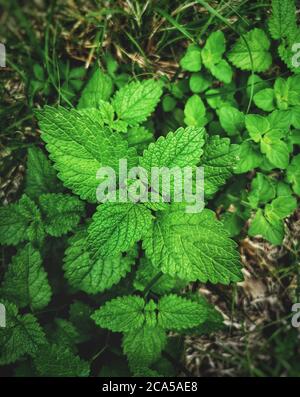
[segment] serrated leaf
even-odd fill
[[[110,97],[112,93],[113,88],[113,84],[111,79],[109,76],[99,69],[96,69],[89,80],[82,93],[78,105],[78,109],[93,108],[98,108],[102,100],[103,101],[107,101]]]
[[[112,167],[118,174],[119,159],[127,158],[129,168],[136,164],[137,160],[134,148],[128,149],[128,143],[116,132],[112,133],[109,127],[101,127],[89,117],[73,109],[69,111],[61,107],[57,109],[47,106],[42,111],[37,113],[37,116],[42,133],[42,139],[47,143],[46,147],[50,153],[50,157],[55,163],[55,168],[59,171],[58,175],[65,185],[82,198],[92,202],[96,202],[96,190],[100,182],[97,178],[97,171],[102,167]]]
[[[202,65],[201,58],[201,50],[197,45],[191,44],[187,49],[186,53],[185,54],[180,61],[180,66],[185,70],[192,72],[197,72],[201,70],[201,63]]]
[[[84,214],[84,203],[77,198],[76,196],[72,196],[67,194],[58,194],[50,193],[48,194],[44,194],[39,197],[39,201],[40,205],[43,215],[43,221],[46,232],[52,236],[57,237],[61,236],[67,233],[73,229],[78,223],[80,219]]]
[[[25,355],[35,356],[42,345],[46,343],[45,335],[36,318],[32,314],[20,315],[16,306],[12,303],[11,303],[5,301],[1,303],[4,304],[6,311],[6,327],[0,329],[0,365],[10,364],[13,363]]]
[[[93,313],[91,317],[96,323],[100,327],[109,329],[114,332],[128,332],[143,326],[145,319],[144,311],[145,305],[145,300],[138,296],[122,296],[114,299],[108,302]]]
[[[272,15],[269,19],[268,24],[269,22],[269,30],[273,39],[281,39],[290,36],[291,32],[295,31],[297,27],[296,20],[296,9],[294,0],[272,0]]]
[[[41,215],[39,210],[35,203],[30,198],[25,195],[23,195],[19,202],[0,207],[0,244],[15,245],[23,241],[41,242],[44,237],[44,231],[41,219]]]
[[[158,325],[164,329],[179,330],[194,327],[205,321],[207,317],[207,311],[206,306],[201,305],[188,299],[173,294],[169,294],[171,295],[164,296],[159,300],[158,307]]]
[[[40,350],[38,355],[34,359],[34,363],[37,371],[40,376],[55,377],[85,377],[89,376],[90,370],[88,363],[80,359],[80,357],[74,354],[67,346],[54,344],[48,344]]]
[[[140,81],[132,82],[121,88],[115,95],[112,101],[113,106],[119,119],[123,120],[131,126],[134,126],[141,123],[147,119],[154,110],[160,99],[162,92],[161,83],[154,80],[146,80]]]
[[[93,258],[103,258],[116,255],[127,250],[133,246],[136,241],[140,240],[144,232],[150,227],[152,220],[151,211],[141,204],[127,203],[106,203],[98,206],[88,230],[88,246]]]
[[[275,101],[274,90],[270,88],[266,88],[260,91],[259,91],[254,95],[253,100],[256,106],[261,109],[265,111],[269,112],[275,109]]]
[[[140,328],[134,329],[124,335],[122,344],[124,353],[128,356],[129,365],[132,370],[137,369],[142,366],[148,366],[158,359],[164,347],[165,347],[167,338],[166,333],[161,327],[157,326],[155,327],[145,326]]]
[[[89,294],[95,294],[110,288],[119,282],[121,278],[125,276],[130,269],[131,265],[131,261],[129,258],[119,255],[115,257],[91,259],[86,246],[87,244],[87,231],[85,227],[81,227],[74,236],[69,239],[69,245],[65,253],[64,266],[65,275],[71,285],[75,288],[83,291]]]
[[[229,53],[228,58],[234,65],[242,70],[246,70],[251,71],[252,67],[250,53],[251,52],[253,64],[253,71],[260,72],[266,71],[271,65],[272,61],[271,55],[269,51],[270,47],[270,42],[265,32],[261,29],[255,28],[247,33],[237,41]],[[245,39],[248,42],[248,48],[245,43]]]
[[[58,192],[62,190],[62,186],[57,178],[55,170],[48,159],[41,149],[34,147],[28,149],[26,180],[25,193],[32,199],[36,199],[42,194],[47,193]]]
[[[172,211],[165,211],[159,214],[152,227],[145,236],[143,242],[143,246],[146,251],[146,255],[150,258],[154,266],[166,273],[188,281],[192,281],[199,280],[203,282],[207,282],[227,284],[231,281],[240,281],[242,277],[240,268],[239,255],[237,251],[235,242],[230,239],[221,222],[217,221],[213,212],[205,209],[201,213],[195,214],[191,214],[176,210]]]
[[[275,184],[273,183],[271,179],[261,173],[257,173],[256,177],[253,180],[251,186],[251,191],[248,196],[248,200],[252,208],[257,208],[260,203],[265,204],[274,198],[276,194]]]
[[[238,145],[231,145],[229,138],[221,138],[218,136],[210,136],[204,148],[204,153],[200,164],[204,169],[204,192],[206,197],[212,197],[232,174],[238,159],[239,151]]]
[[[5,272],[4,280],[0,289],[1,295],[6,299],[14,303],[21,308],[28,306],[33,310],[44,308],[50,302],[51,296],[51,289],[48,282],[47,275],[42,266],[42,259],[39,252],[33,248],[31,244],[27,244],[24,248],[20,249],[12,259],[12,263],[10,264],[6,273]]]
[[[254,145],[253,143],[246,141],[245,141],[240,145],[239,158],[236,168],[234,170],[236,174],[240,174],[245,173],[251,170],[260,166],[263,160],[263,157],[260,152]]]

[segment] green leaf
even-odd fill
[[[92,254],[92,258],[103,258],[116,255],[129,249],[138,241],[150,226],[152,221],[151,211],[141,204],[127,203],[106,203],[98,206],[96,212],[93,216],[92,222],[88,229],[88,245]]]
[[[38,355],[34,359],[34,363],[36,368],[39,375],[43,377],[85,377],[89,376],[90,371],[89,364],[81,359],[70,350],[67,346],[54,344],[50,344],[45,346],[40,350]]]
[[[98,108],[101,101],[107,101],[110,97],[112,93],[113,88],[113,84],[111,78],[99,69],[96,69],[89,80],[82,93],[78,105],[78,109],[93,108]]]
[[[43,215],[43,221],[46,232],[52,236],[59,237],[65,234],[73,229],[77,225],[81,218],[84,214],[84,203],[75,196],[64,194],[57,194],[52,193],[41,195],[39,199],[40,207],[42,211]]]
[[[266,207],[265,212],[269,220],[274,218],[283,219],[293,214],[297,207],[297,201],[295,197],[291,196],[280,196],[282,197],[278,197],[271,202],[272,203],[267,206]]]
[[[161,83],[154,80],[145,80],[141,81],[132,82],[119,90],[115,95],[112,101],[112,104],[117,114],[118,118],[126,122],[131,126],[134,126],[141,123],[147,119],[154,110],[158,103],[162,94]]]
[[[296,9],[294,0],[272,0],[272,15],[269,19],[268,24],[269,22],[269,30],[271,35],[273,39],[281,39],[285,37],[288,37],[291,33],[295,31],[297,27],[296,20]]]
[[[211,74],[215,77],[220,81],[224,82],[225,84],[229,84],[232,80],[233,75],[233,71],[231,67],[227,61],[225,60],[221,60],[218,64],[212,65],[210,68]]]
[[[129,332],[135,329],[142,327],[145,321],[145,316],[144,312],[145,306],[145,301],[141,297],[135,296],[122,296],[114,299],[106,303],[92,314],[92,318],[96,323],[99,327],[108,329],[114,332]]]
[[[45,308],[49,304],[51,297],[51,289],[48,282],[47,275],[42,266],[42,259],[39,252],[33,248],[31,244],[27,244],[24,248],[20,249],[12,259],[12,263],[10,264],[6,273],[0,290],[3,297],[8,300],[14,303],[21,308],[28,306],[33,310]]]
[[[206,197],[212,197],[232,174],[238,159],[239,151],[238,145],[231,145],[229,138],[221,138],[218,136],[210,136],[204,148],[204,154],[201,161],[201,166],[204,167],[204,192]]]
[[[233,135],[237,135],[243,130],[245,123],[245,119],[244,114],[234,107],[230,106],[224,106],[219,110],[218,114],[222,128],[231,136]]]
[[[185,70],[192,72],[197,72],[201,70],[201,64],[202,66],[201,57],[201,51],[199,47],[197,45],[191,44],[187,49],[187,50],[184,56],[181,60],[180,62],[180,66]]]
[[[248,200],[252,208],[257,208],[259,204],[266,204],[275,197],[276,193],[275,185],[268,177],[261,173],[257,173],[256,177],[253,180],[251,186],[251,191],[248,196]]]
[[[32,200],[24,194],[19,202],[0,207],[0,240],[1,244],[14,245],[27,240],[34,242],[39,242],[43,240],[44,236],[44,230],[42,224],[40,212],[38,208]]]
[[[163,350],[166,344],[167,339],[166,332],[160,327],[145,326],[140,328],[134,329],[126,333],[123,338],[123,352],[128,356],[129,364],[131,369],[137,369],[143,366],[149,366],[159,358],[162,350]]]
[[[254,141],[255,142],[260,142],[261,140],[263,135],[267,133],[270,129],[270,124],[267,118],[266,118],[262,116],[253,114],[245,115],[245,119],[246,127],[248,131],[250,136]]]
[[[156,142],[149,145],[148,149],[144,151],[143,156],[140,160],[140,165],[150,172],[152,167],[165,167],[172,168],[177,166],[179,167],[192,166],[198,164],[203,153],[204,137],[205,132],[204,128],[190,127],[185,128],[180,128],[174,132],[169,132],[166,137],[160,136]]]
[[[212,83],[211,79],[203,74],[204,73],[193,73],[190,78],[189,83],[190,90],[194,93],[197,94],[205,91]]]
[[[91,259],[86,246],[87,244],[87,231],[85,227],[81,227],[74,236],[69,239],[69,245],[65,253],[64,266],[65,275],[71,285],[75,288],[83,291],[89,294],[96,294],[110,288],[121,280],[130,269],[132,263],[130,259],[119,255],[115,257]]]
[[[284,237],[284,225],[281,220],[267,219],[264,214],[262,209],[259,209],[251,223],[251,225],[248,231],[250,236],[261,236],[267,240],[274,245],[281,245]]]
[[[202,127],[207,123],[206,112],[205,106],[202,100],[199,96],[195,94],[188,99],[185,105],[184,112],[185,118],[184,120],[185,124],[189,126]]]
[[[213,65],[217,64],[222,60],[222,56],[225,51],[225,39],[224,35],[222,31],[217,31],[210,34],[202,51],[202,59],[205,66],[209,69]]]
[[[297,154],[292,160],[290,164],[287,169],[287,179],[292,185],[293,189],[296,194],[300,196],[300,154]]]
[[[239,160],[235,169],[235,173],[240,174],[245,173],[251,170],[260,166],[262,162],[263,158],[261,154],[260,153],[251,142],[245,141],[240,145],[240,147]]]
[[[209,210],[203,210],[201,213],[191,214],[176,210],[178,211],[164,211],[157,215],[157,219],[144,238],[143,246],[146,251],[146,255],[150,258],[154,266],[166,273],[188,281],[192,281],[199,280],[203,282],[207,282],[227,284],[231,281],[240,281],[242,277],[240,268],[239,255],[237,251],[235,242],[230,239],[221,222],[217,221],[213,212]]]
[[[6,327],[0,329],[0,365],[10,364],[13,363],[25,355],[35,356],[38,352],[41,346],[46,343],[45,335],[36,318],[32,314],[20,315],[17,308],[14,304],[5,301],[1,301],[6,310]]]
[[[256,28],[246,33],[243,37],[240,37],[233,47],[229,53],[228,58],[234,65],[242,70],[246,70],[251,71],[252,69],[251,59],[249,51],[250,50],[252,56],[253,66],[253,71],[258,72],[263,72],[267,70],[271,66],[272,60],[271,55],[269,51],[270,47],[270,42],[265,32],[261,29]],[[245,39],[248,44],[248,48],[245,42]]]
[[[266,88],[260,91],[259,91],[254,95],[253,99],[256,106],[261,109],[265,111],[269,112],[275,109],[275,101],[274,90],[270,88]]]
[[[41,149],[34,147],[28,149],[26,180],[25,193],[32,199],[37,199],[41,194],[58,192],[62,190],[60,183],[57,178],[55,170]]]
[[[182,297],[173,294],[169,294],[171,295],[164,296],[159,300],[158,307],[158,325],[165,329],[178,330],[194,327],[202,323],[206,320],[207,316],[207,310],[206,306],[201,305],[197,303]]]
[[[289,149],[286,143],[278,139],[271,139],[267,135],[261,143],[261,149],[262,153],[266,154],[267,158],[275,167],[283,169],[286,169],[289,163]]]
[[[119,159],[127,158],[129,168],[135,165],[137,160],[134,148],[129,149],[125,140],[116,132],[113,133],[108,127],[102,127],[86,115],[81,114],[77,111],[73,109],[69,111],[61,107],[57,109],[46,106],[42,111],[37,113],[40,127],[42,131],[42,138],[47,144],[47,149],[50,153],[50,157],[55,163],[55,168],[59,171],[58,175],[65,185],[82,198],[92,202],[96,202],[96,190],[100,182],[97,178],[97,171],[102,167],[112,167],[118,174]]]

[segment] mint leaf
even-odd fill
[[[277,218],[279,219],[283,219],[293,214],[297,207],[297,201],[295,197],[291,196],[280,196],[275,199],[267,206],[266,207],[265,212],[268,218],[271,219]]]
[[[110,288],[119,282],[122,277],[124,277],[131,267],[131,259],[120,255],[115,257],[91,259],[87,247],[87,231],[85,227],[81,227],[69,240],[69,245],[65,253],[64,266],[65,275],[71,285],[75,288],[83,291],[89,294],[95,294]]]
[[[144,323],[145,319],[144,311],[145,307],[145,301],[141,297],[135,296],[122,296],[114,299],[106,303],[92,314],[91,318],[95,321],[98,326],[102,328],[106,328],[114,332],[128,332],[141,327]]]
[[[297,154],[292,160],[290,164],[287,169],[287,179],[292,185],[293,189],[296,194],[300,196],[300,154]]]
[[[25,195],[23,195],[19,202],[0,207],[0,240],[1,244],[14,245],[27,240],[34,242],[40,242],[44,236],[44,230],[42,224],[40,211],[33,201]]]
[[[297,29],[296,18],[296,9],[294,0],[272,0],[272,15],[269,19],[268,24],[269,22],[269,30],[271,35],[273,39],[281,39],[288,36]]]
[[[78,105],[78,109],[93,108],[98,108],[102,100],[107,101],[110,97],[112,93],[113,87],[112,81],[110,77],[102,71],[100,69],[96,69],[89,80],[82,93]]]
[[[41,349],[39,353],[34,359],[34,363],[36,368],[39,375],[43,377],[85,377],[89,376],[90,371],[89,364],[81,359],[70,350],[67,346],[54,344],[50,345],[50,344],[45,346]]]
[[[275,197],[276,193],[275,185],[268,177],[261,173],[257,173],[256,177],[252,181],[250,194],[248,196],[248,200],[252,208],[257,208],[259,204],[266,204]]]
[[[161,83],[154,80],[146,80],[142,81],[133,82],[121,88],[115,95],[112,101],[113,106],[119,119],[123,120],[131,126],[134,126],[141,123],[147,119],[154,110],[160,99],[162,92]]]
[[[96,190],[99,184],[99,180],[96,176],[98,170],[103,166],[111,167],[118,173],[119,159],[128,158],[128,166],[131,167],[135,165],[137,160],[134,148],[129,149],[125,140],[115,132],[114,134],[108,127],[102,127],[98,125],[86,115],[81,114],[77,111],[73,109],[69,111],[60,107],[57,109],[46,106],[42,111],[37,113],[40,127],[42,131],[42,138],[47,143],[46,148],[50,153],[50,157],[55,163],[55,168],[59,171],[58,175],[65,185],[82,198],[92,202],[96,202]]]
[[[29,305],[32,310],[41,309],[49,304],[51,297],[51,289],[48,282],[47,275],[42,266],[42,259],[40,253],[33,248],[31,244],[27,244],[24,248],[20,249],[12,259],[12,263],[10,264],[6,273],[5,272],[4,280],[0,289],[2,297],[14,303],[21,308]]]
[[[191,126],[199,127],[203,127],[207,122],[208,121],[206,117],[206,110],[204,104],[202,100],[199,96],[195,94],[188,99],[185,105],[184,112],[185,117],[184,121],[186,125]]]
[[[192,72],[197,72],[201,70],[201,64],[202,66],[201,57],[201,50],[197,45],[191,44],[187,49],[187,50],[184,56],[180,61],[180,66],[185,70]]]
[[[250,227],[248,231],[250,236],[261,236],[267,240],[274,245],[281,245],[284,237],[284,225],[282,220],[267,219],[262,210],[263,209],[259,209],[251,223]]]
[[[52,236],[57,237],[61,236],[72,230],[78,223],[80,219],[84,214],[84,203],[80,201],[77,197],[65,194],[58,194],[50,193],[41,195],[39,199],[40,206],[43,214],[43,221],[46,232]]]
[[[245,120],[244,114],[234,107],[230,106],[224,106],[218,111],[218,115],[220,120],[220,123],[222,127],[230,136],[234,135],[238,135],[243,129],[244,128]]]
[[[1,328],[0,337],[0,365],[4,365],[13,363],[27,354],[34,357],[38,352],[41,346],[46,343],[45,335],[36,318],[32,314],[20,315],[16,306],[12,303],[4,301],[3,303],[6,310],[6,327]]]
[[[272,137],[268,136],[267,136],[262,140],[261,145],[261,149],[262,153],[266,154],[267,159],[277,168],[286,169],[289,163],[289,149],[286,143],[279,139],[272,139]]]
[[[270,129],[270,124],[267,118],[264,117],[259,115],[249,114],[250,115],[246,115],[245,119],[246,127],[248,131],[250,136],[253,140],[255,142],[260,142],[262,138],[263,135],[267,133]]]
[[[259,91],[254,95],[253,100],[256,106],[261,109],[265,111],[269,112],[275,109],[275,99],[274,90],[270,88],[266,88],[260,91]]]
[[[267,70],[271,66],[272,60],[271,55],[269,51],[270,47],[270,42],[267,36],[263,30],[258,28],[255,28],[247,33],[237,41],[229,53],[228,58],[234,65],[242,70],[246,70],[251,71],[252,67],[250,53],[251,52],[253,64],[253,71],[259,72],[263,72]],[[245,40],[248,42],[249,49],[245,43]]]
[[[263,156],[261,154],[255,147],[251,142],[245,141],[240,145],[239,160],[235,169],[235,174],[240,174],[245,173],[251,170],[260,166],[263,160]]]
[[[93,220],[88,229],[88,245],[92,254],[92,258],[103,258],[116,255],[127,250],[133,246],[136,241],[140,240],[142,236],[150,226],[152,221],[152,217],[151,213],[146,207],[141,204],[127,203],[106,203],[98,206],[96,212],[93,216]]]
[[[207,311],[206,307],[185,298],[172,294],[170,295],[164,296],[159,300],[158,307],[158,325],[165,329],[179,330],[194,327],[205,321],[207,316]]]
[[[220,222],[215,219],[214,213],[209,210],[204,210],[200,213],[196,214],[189,214],[178,210],[176,211],[166,211],[159,213],[156,220],[151,228],[144,237],[143,246],[146,251],[146,255],[150,258],[154,266],[166,273],[172,276],[177,276],[182,279],[189,281],[199,280],[203,282],[207,282],[227,284],[231,281],[240,281],[242,276],[240,269],[239,256],[235,249],[236,244],[229,238],[227,233]]]

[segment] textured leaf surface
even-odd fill
[[[85,87],[79,100],[78,109],[93,108],[98,108],[102,100],[107,101],[112,93],[113,86],[111,78],[106,74],[99,69],[96,69]]]
[[[167,337],[166,336],[166,332],[160,327],[156,326],[156,327],[145,326],[140,328],[132,330],[124,335],[123,340],[123,352],[127,355],[131,369],[138,368],[143,365],[144,366],[148,366],[158,359],[162,351],[166,344]]]
[[[36,318],[32,314],[20,315],[19,316],[17,307],[13,304],[5,301],[1,303],[6,307],[6,327],[0,329],[0,365],[9,364],[14,362],[26,354],[33,356],[36,355],[42,345],[46,343],[45,335]]]
[[[130,269],[131,265],[131,261],[129,258],[119,255],[115,257],[111,257],[104,259],[99,258],[92,260],[87,249],[87,232],[84,227],[79,229],[77,233],[69,239],[69,246],[65,252],[64,267],[65,275],[71,285],[76,288],[90,294],[98,293],[110,288],[119,282],[121,278],[125,276]]]
[[[65,194],[50,194],[42,194],[39,199],[40,206],[43,214],[43,221],[46,232],[52,236],[57,237],[61,236],[66,233],[70,231],[77,225],[84,213],[84,203],[77,198],[77,197]]]
[[[33,201],[25,195],[18,202],[9,205],[0,207],[0,240],[1,244],[14,245],[26,240],[33,241],[41,241],[44,236],[44,231],[41,220],[41,215],[39,210]]]
[[[76,355],[67,347],[63,345],[49,344],[42,348],[39,353],[34,359],[34,363],[37,370],[40,376],[46,377],[85,377],[89,376],[90,371],[89,364],[81,359]]]
[[[98,326],[109,329],[115,332],[128,332],[134,329],[139,328],[144,324],[145,318],[144,313],[145,301],[141,297],[135,296],[122,296],[114,299],[106,303],[91,316]]]
[[[42,138],[47,143],[46,147],[50,154],[50,158],[55,162],[55,168],[59,171],[58,175],[65,185],[82,198],[96,203],[96,190],[100,182],[96,175],[100,167],[112,167],[118,173],[119,159],[128,158],[128,166],[129,168],[136,164],[137,160],[134,148],[128,149],[128,145],[122,137],[116,132],[112,133],[109,127],[102,127],[86,115],[81,114],[77,111],[73,109],[69,111],[61,107],[57,109],[47,106],[41,111],[37,115],[42,133]]]
[[[262,72],[267,70],[271,66],[272,60],[271,54],[269,52],[270,42],[267,36],[263,30],[255,28],[244,35],[244,40],[240,38],[238,40],[228,55],[228,59],[237,67],[243,70],[252,70],[251,63],[251,59],[249,51],[251,52],[253,64],[253,70],[257,72]],[[247,41],[249,48],[247,46],[244,41],[245,39]]]
[[[152,220],[151,212],[144,206],[140,204],[128,203],[106,203],[98,206],[93,218],[92,222],[88,229],[88,245],[93,258],[97,258],[113,256],[131,248],[136,241],[140,240],[144,232],[150,227]]]
[[[28,305],[33,309],[42,309],[49,304],[51,297],[51,289],[48,282],[47,275],[42,266],[42,259],[39,252],[33,248],[31,244],[27,244],[24,248],[20,249],[16,255],[12,258],[12,262],[9,266],[4,278],[4,280],[0,290],[1,294],[8,300],[14,303],[19,307],[22,308]]]
[[[177,330],[194,327],[199,324],[204,322],[207,317],[207,310],[206,306],[200,304],[179,296],[172,294],[167,296],[163,296],[159,301],[158,306],[158,325],[165,329]]]
[[[240,281],[242,278],[240,267],[239,255],[236,249],[236,243],[230,239],[221,222],[217,221],[213,212],[209,210],[204,210],[200,213],[196,214],[190,214],[176,210],[178,211],[164,212],[161,213],[145,237],[143,243],[147,255],[151,260],[154,266],[166,273],[190,281],[199,280],[203,282],[207,282],[227,284],[231,281]]]
[[[281,39],[288,36],[291,32],[295,31],[297,27],[296,20],[296,9],[294,0],[272,0],[272,15],[269,20],[269,30],[273,39]]]
[[[161,84],[154,80],[146,80],[142,81],[133,82],[121,88],[115,95],[113,99],[112,104],[116,112],[119,119],[123,120],[132,126],[139,124],[146,120],[154,110],[159,101],[160,97],[162,94]]]

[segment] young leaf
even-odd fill
[[[91,318],[95,321],[98,326],[102,328],[106,328],[114,332],[129,332],[133,330],[139,328],[143,326],[145,319],[144,311],[145,305],[145,301],[141,297],[135,296],[122,296],[105,303],[105,305],[101,307],[92,314]]]
[[[57,192],[63,190],[58,179],[57,179],[55,170],[41,149],[35,147],[28,149],[26,180],[25,193],[32,199],[37,199],[41,194],[48,193],[52,193]]]
[[[185,117],[184,121],[186,125],[191,126],[199,127],[203,127],[207,122],[208,121],[206,117],[206,110],[204,104],[202,100],[199,96],[195,94],[189,98],[185,105],[184,112]]]
[[[164,211],[160,213],[153,225],[144,238],[143,245],[147,255],[151,260],[154,266],[166,273],[188,281],[192,281],[199,280],[203,282],[207,282],[227,284],[231,281],[240,281],[242,277],[240,267],[239,256],[235,248],[236,246],[235,242],[230,239],[221,222],[217,221],[213,212],[209,210],[203,210],[201,213],[191,214],[176,210],[178,211]]]
[[[97,171],[104,166],[111,167],[118,173],[119,159],[128,158],[128,168],[136,165],[137,159],[134,148],[129,149],[126,142],[118,133],[114,133],[107,127],[101,127],[86,115],[81,114],[77,111],[73,109],[69,111],[61,107],[57,109],[46,106],[42,111],[37,113],[37,116],[42,133],[42,138],[47,144],[47,149],[50,153],[50,157],[55,163],[55,167],[59,172],[58,176],[63,181],[65,185],[82,198],[96,203],[96,190],[99,184],[99,179],[97,179]]]
[[[118,118],[126,122],[131,126],[134,126],[141,123],[147,119],[154,110],[160,99],[162,92],[161,83],[154,80],[145,80],[140,82],[141,81],[132,82],[119,90],[115,95],[112,101],[112,104],[117,114]]]
[[[163,296],[159,301],[158,306],[158,325],[164,329],[179,330],[194,327],[205,321],[207,317],[207,310],[206,306],[201,305],[188,299],[172,294]]]
[[[244,114],[234,107],[230,106],[225,106],[220,109],[218,113],[220,121],[220,123],[223,129],[227,132],[229,136],[236,135],[237,135],[243,130],[245,123],[245,119]]]
[[[217,64],[221,61],[223,53],[225,52],[225,37],[222,31],[217,31],[210,34],[202,51],[202,59],[205,66],[209,69],[213,65]]]
[[[261,109],[265,111],[269,112],[275,109],[275,101],[274,90],[270,88],[266,88],[260,91],[259,91],[254,95],[253,100],[256,106]]]
[[[197,45],[191,44],[188,48],[184,56],[181,60],[180,62],[180,66],[185,70],[192,72],[197,72],[201,70],[201,63],[202,65],[201,58],[201,50]]]
[[[14,303],[21,308],[28,306],[33,310],[44,308],[50,302],[51,296],[51,289],[48,282],[47,275],[42,266],[42,259],[39,252],[33,248],[31,244],[27,244],[24,248],[20,249],[12,259],[12,262],[9,266],[4,278],[0,291],[4,298]]]
[[[252,208],[257,208],[259,204],[266,204],[275,197],[276,193],[275,185],[268,177],[261,173],[257,173],[256,177],[253,180],[251,186],[251,191],[248,196],[248,200]]]
[[[254,141],[255,142],[260,142],[262,138],[263,135],[267,133],[270,129],[270,124],[267,118],[264,117],[259,115],[249,114],[250,115],[246,115],[245,119],[246,127],[248,131],[250,136]]]
[[[119,282],[121,278],[125,276],[130,269],[132,261],[129,258],[119,255],[115,257],[91,259],[86,246],[87,244],[87,231],[85,227],[81,227],[74,236],[69,239],[69,245],[65,253],[64,266],[65,275],[71,285],[75,288],[83,291],[89,294],[95,294],[110,288]]]
[[[262,153],[266,154],[267,159],[277,168],[286,169],[289,163],[289,149],[286,143],[279,139],[272,139],[271,136],[267,136],[262,140],[261,145],[261,149]]]
[[[234,170],[236,174],[240,174],[245,173],[260,166],[263,160],[263,156],[261,154],[255,147],[251,142],[245,141],[240,145],[239,160],[235,169],[236,170]]]
[[[109,76],[99,69],[96,69],[93,73],[90,79],[84,89],[81,95],[78,105],[78,109],[93,108],[98,108],[102,100],[103,101],[107,101],[110,97],[112,93],[113,88],[113,84],[111,79]]]
[[[92,258],[103,258],[116,255],[129,249],[138,241],[151,225],[152,219],[151,213],[146,207],[141,204],[127,203],[106,203],[98,206],[88,230],[88,245],[92,254]]]
[[[124,334],[123,341],[123,352],[127,355],[130,367],[132,369],[138,368],[142,366],[148,366],[158,359],[160,355],[166,344],[167,339],[166,332],[162,328],[158,326],[154,327],[147,326],[143,326],[143,327],[132,330]]]
[[[251,71],[252,67],[250,54],[251,52],[253,64],[253,71],[259,72],[263,72],[267,70],[271,66],[272,60],[271,54],[269,52],[270,42],[267,36],[263,30],[256,28],[247,33],[236,42],[232,49],[229,53],[228,58],[235,66],[243,70],[247,70]],[[248,44],[248,47],[245,42],[245,40]]]
[[[1,328],[0,337],[0,365],[4,365],[13,363],[27,354],[31,356],[35,356],[42,345],[46,344],[46,340],[45,335],[36,318],[32,314],[20,315],[16,306],[12,303],[11,303],[5,301],[1,303],[4,304],[6,311],[6,327]]]
[[[1,244],[14,245],[27,240],[34,242],[40,242],[44,237],[44,230],[42,224],[40,212],[38,208],[30,198],[25,195],[24,194],[18,203],[14,203],[9,205],[0,207],[0,240]]]
[[[284,237],[284,225],[282,220],[267,219],[263,212],[263,210],[259,209],[251,223],[250,227],[248,231],[250,236],[261,236],[267,240],[274,245],[281,245]]]
[[[73,229],[77,225],[84,213],[84,203],[75,196],[64,194],[56,194],[52,193],[41,195],[39,199],[40,206],[43,214],[44,220],[44,226],[47,233],[55,237],[59,237],[65,234]]]
[[[297,207],[297,201],[295,197],[291,196],[280,196],[282,197],[278,197],[271,202],[268,206],[266,206],[265,212],[268,218],[271,219],[275,218],[282,219],[283,219],[293,214]]]
[[[290,164],[287,169],[287,180],[292,184],[294,192],[298,195],[300,196],[300,154],[299,154],[293,158]]]

